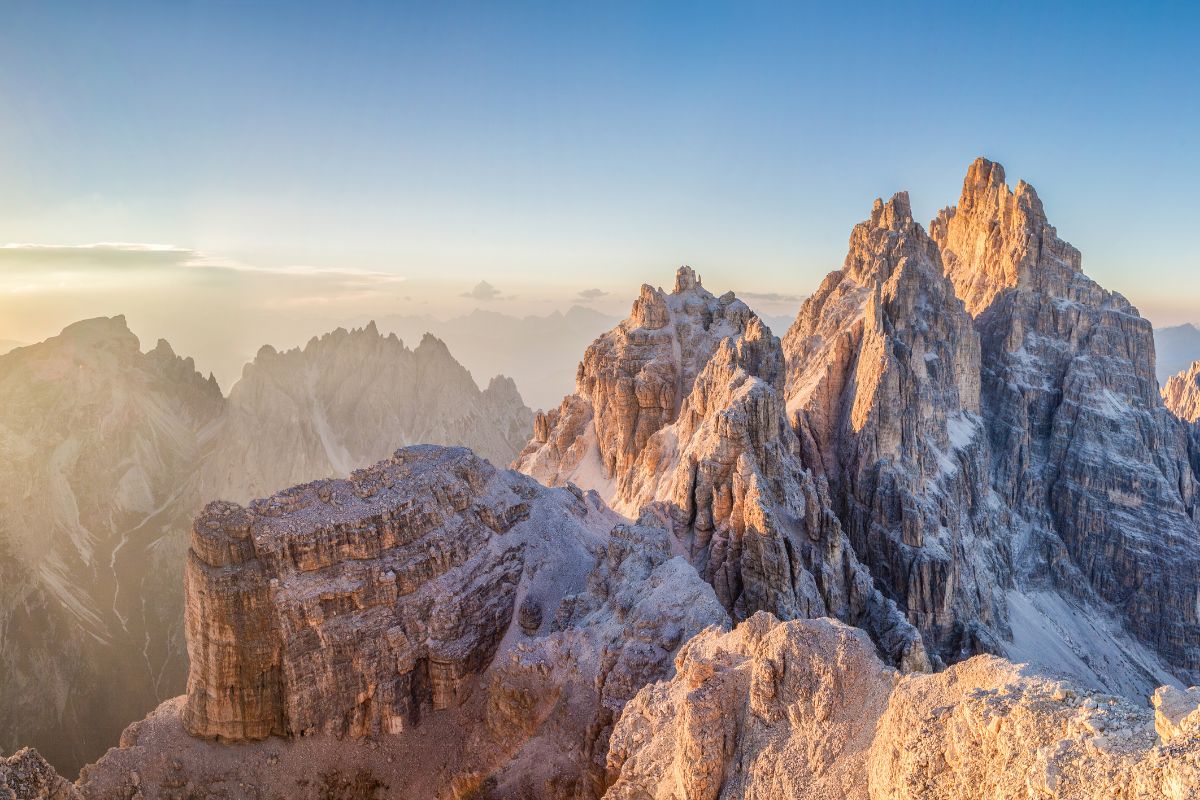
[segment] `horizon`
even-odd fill
[[[967,165],[981,153],[1005,166],[1010,186],[1023,179],[1036,187],[1061,235],[1083,252],[1085,273],[1126,296],[1158,327],[1200,320],[1200,257],[1172,243],[1190,223],[1189,189],[1200,175],[1188,143],[1200,115],[1200,80],[1184,38],[1200,11],[1166,5],[1147,10],[1011,7],[1003,17],[958,8],[917,16],[885,5],[864,16],[857,10],[717,5],[552,9],[420,9],[367,4],[351,19],[315,5],[237,9],[186,4],[164,8],[127,4],[99,11],[43,3],[12,10],[0,52],[0,94],[10,111],[0,130],[0,162],[8,177],[0,217],[0,340],[40,341],[78,319],[123,313],[142,338],[166,338],[183,353],[285,345],[299,334],[263,337],[268,319],[304,317],[314,335],[335,324],[392,314],[455,317],[478,307],[519,316],[542,315],[577,304],[622,317],[642,281],[661,286],[680,262],[694,266],[717,293],[731,289],[763,314],[790,314],[842,260],[851,227],[868,215],[872,199],[907,190],[921,224],[956,200]],[[864,92],[892,70],[914,76],[910,91]]]

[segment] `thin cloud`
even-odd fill
[[[743,291],[738,293],[742,297],[746,299],[757,300],[769,302],[798,302],[804,299],[803,295],[786,294],[777,292],[757,292]]]
[[[347,285],[398,283],[405,281],[407,277],[393,273],[349,268],[290,265],[267,267],[243,263],[236,260],[170,244],[123,242],[98,242],[76,245],[29,243],[9,243],[0,245],[0,264],[8,263],[56,265],[67,264],[87,264],[128,269],[141,267],[174,266],[196,269],[226,270],[270,276],[307,277],[340,279]]]
[[[501,291],[486,281],[480,281],[472,290],[462,293],[460,296],[485,302],[501,299]]]
[[[579,291],[577,297],[583,301],[591,301],[605,296],[609,294],[609,292],[596,288],[590,288]]]

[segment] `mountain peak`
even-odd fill
[[[81,345],[92,346],[102,346],[110,344],[116,344],[125,349],[140,350],[140,343],[136,336],[129,330],[124,315],[118,315],[111,317],[100,317],[78,321],[64,328],[59,338]]]
[[[881,198],[876,198],[873,205],[870,223],[872,227],[881,227],[896,231],[910,227],[913,223],[910,200],[907,191],[901,191],[894,194],[890,200],[884,203]]]
[[[957,205],[942,210],[930,226],[931,234],[941,250],[944,267],[969,312],[975,317],[989,306],[998,294],[1022,281],[1046,284],[1047,290],[1066,284],[1080,268],[1080,252],[1058,238],[1055,229],[1048,223],[1042,203],[1033,186],[1021,180],[1013,191],[1006,183],[1004,167],[981,156],[968,169]]]
[[[693,289],[701,285],[701,278],[690,266],[684,265],[677,269],[674,292],[676,294]]]
[[[967,194],[968,188],[977,189],[994,189],[1005,186],[1005,171],[1003,166],[980,155],[973,161],[968,170],[964,183],[963,195]]]

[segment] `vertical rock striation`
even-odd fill
[[[591,346],[580,367],[577,394],[565,399],[556,416],[539,416],[534,438],[517,463],[519,468],[551,483],[568,479],[609,493],[622,513],[668,523],[678,544],[736,619],[764,609],[785,618],[833,615],[869,630],[889,658],[910,668],[927,668],[930,662],[919,637],[892,603],[879,592],[847,541],[838,518],[831,512],[828,487],[803,467],[797,438],[787,423],[783,400],[784,360],[778,339],[733,295],[714,298],[689,268],[680,269],[673,295],[644,288],[628,320]]]
[[[1154,372],[1154,344],[1151,326],[1122,295],[1104,290],[1081,272],[1081,253],[1056,235],[1033,188],[1023,181],[1010,191],[1000,165],[979,158],[970,168],[958,206],[942,211],[931,226],[952,280],[974,314],[982,345],[983,414],[992,446],[992,486],[1015,516],[1017,561],[1022,586],[1052,585],[1057,591],[1086,599],[1095,596],[1115,607],[1131,631],[1183,675],[1195,678],[1200,664],[1200,551],[1196,479],[1189,459],[1187,429],[1163,406]]]
[[[786,406],[800,439],[804,456],[830,483],[834,507],[853,546],[887,596],[895,600],[938,657],[948,662],[976,652],[996,650],[1008,629],[1003,591],[1010,581],[1004,511],[991,492],[988,481],[989,450],[982,426],[979,375],[979,341],[968,315],[943,274],[937,247],[912,217],[907,195],[900,193],[886,203],[877,200],[868,220],[854,227],[843,269],[830,274],[803,306],[782,344],[787,361]]]

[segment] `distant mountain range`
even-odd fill
[[[281,485],[340,475],[384,457],[402,445],[427,442],[469,446],[501,467],[511,461],[531,433],[532,415],[509,378],[498,375],[482,391],[441,341],[427,334],[413,350],[375,328],[339,329],[283,353],[265,346],[225,398],[213,379],[199,375],[191,358],[179,358],[163,339],[145,353],[122,317],[84,320],[43,342],[0,356],[0,750],[33,744],[60,769],[73,771],[114,743],[124,726],[183,689],[187,672],[180,579],[191,520],[208,499],[246,501]]]

